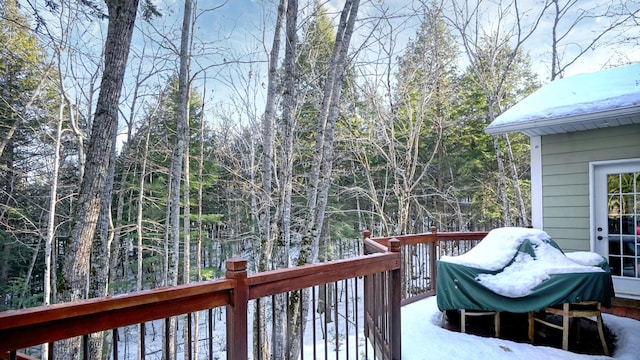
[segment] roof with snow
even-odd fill
[[[500,115],[485,129],[486,133],[494,135],[512,132],[521,132],[529,136],[546,135],[633,124],[640,124],[640,63],[590,73],[581,74],[553,81],[545,85]]]

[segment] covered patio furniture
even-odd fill
[[[439,309],[444,312],[448,310],[461,310],[481,312],[498,312],[527,313],[566,303],[579,303],[587,301],[594,301],[609,307],[613,291],[613,284],[608,263],[602,256],[591,252],[580,252],[565,254],[545,231],[527,228],[508,227],[491,230],[478,245],[468,252],[459,256],[443,256],[437,263],[437,276],[436,280],[437,302]]]

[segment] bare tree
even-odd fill
[[[312,164],[312,171],[309,175],[309,180],[307,192],[307,217],[297,264],[300,265],[314,262],[318,254],[318,245],[325,214],[331,180],[335,134],[335,127],[339,112],[339,104],[343,83],[343,77],[347,61],[347,55],[359,7],[359,0],[347,0],[342,10],[336,34],[336,38],[323,94],[321,113],[318,119],[315,146]]]
[[[552,38],[551,45],[551,80],[563,77],[566,70],[586,54],[598,48],[630,41],[638,41],[637,35],[628,35],[629,31],[638,26],[638,17],[640,10],[634,1],[619,0],[592,4],[590,7],[584,7],[583,3],[576,0],[547,0],[552,18],[551,34]],[[585,26],[589,26],[589,33],[593,35],[585,38],[582,30]],[[576,41],[575,37],[579,32],[582,41]],[[600,26],[593,27],[589,22],[597,22]]]
[[[179,56],[180,62],[178,78],[178,115],[176,119],[176,126],[175,143],[173,147],[171,159],[171,182],[168,202],[170,209],[169,235],[171,245],[170,250],[168,272],[168,280],[170,285],[178,285],[179,279],[180,220],[180,193],[183,176],[189,176],[183,172],[184,162],[188,162],[188,158],[185,159],[185,149],[188,149],[189,105],[189,63],[190,35],[192,19],[192,0],[185,0],[183,18]],[[171,359],[177,356],[175,352],[176,318],[172,317],[164,325],[169,327],[167,332],[168,338],[164,340],[169,344],[165,348],[165,358]]]
[[[541,20],[548,4],[532,13],[532,20],[528,26],[521,20],[527,12],[521,10],[517,0],[494,2],[481,1],[453,1],[451,14],[448,19],[451,25],[458,33],[471,68],[475,74],[485,94],[488,106],[487,124],[491,122],[504,110],[503,100],[509,84],[510,74],[514,72],[514,67],[522,52],[522,46],[533,34]],[[507,194],[507,178],[502,151],[498,137],[493,137],[495,155],[497,160],[505,227],[512,224],[510,205]],[[524,221],[524,225],[528,225],[527,215],[519,186],[518,176],[514,166],[510,166],[511,172],[511,183],[514,188],[519,211],[519,217]],[[490,30],[485,28],[490,25],[496,30]]]
[[[105,187],[110,182],[107,178],[109,162],[117,129],[118,105],[133,31],[133,27],[137,14],[138,0],[127,0],[120,2],[106,2],[109,18],[108,31],[104,50],[105,62],[105,69],[100,88],[87,154],[87,163],[83,180],[80,189],[76,221],[71,234],[71,242],[66,254],[63,269],[62,301],[71,301],[86,297],[86,286],[90,261],[89,257],[99,215]],[[68,343],[61,342],[57,353],[63,358],[73,359],[80,356],[79,341]]]

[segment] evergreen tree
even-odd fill
[[[47,186],[50,180],[50,156],[53,141],[50,137],[54,131],[50,124],[55,96],[51,67],[44,49],[30,30],[28,19],[22,14],[15,0],[7,0],[0,12],[0,66],[0,309],[39,305],[42,294],[42,248],[46,225],[37,220],[43,215],[41,209],[47,207]]]

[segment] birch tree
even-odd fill
[[[169,258],[168,279],[170,285],[178,285],[179,281],[180,220],[181,200],[180,194],[182,178],[190,175],[183,172],[184,163],[189,161],[185,157],[185,152],[188,148],[189,106],[189,90],[190,36],[192,17],[192,0],[185,0],[183,18],[179,56],[180,56],[178,80],[178,111],[176,121],[175,141],[171,157],[170,174],[171,183],[168,202],[170,210],[169,235],[171,245]],[[165,358],[170,359],[175,357],[176,318],[172,317],[166,322],[168,339],[164,339],[168,344],[165,348]],[[190,221],[187,217],[184,221]]]
[[[451,187],[450,170],[446,168],[447,144],[445,137],[450,137],[446,133],[452,129],[451,108],[455,93],[457,49],[453,37],[445,25],[440,9],[434,3],[426,9],[422,23],[414,41],[410,43],[406,52],[399,62],[396,94],[391,100],[388,122],[382,129],[384,142],[383,146],[387,153],[383,155],[388,161],[393,180],[393,190],[397,203],[397,212],[396,227],[393,233],[406,234],[416,229],[409,224],[427,216],[433,220],[431,224],[441,229],[448,229],[450,213],[456,214],[447,205],[449,195],[447,193]],[[426,214],[418,214],[421,202],[430,203],[424,207],[429,209]],[[417,193],[426,197],[422,198]]]
[[[342,10],[336,33],[336,38],[327,75],[327,79],[323,91],[321,112],[318,117],[312,167],[306,192],[308,197],[307,202],[306,215],[300,247],[300,251],[296,264],[301,265],[317,261],[319,244],[324,222],[329,193],[334,156],[334,149],[336,124],[340,111],[340,102],[345,70],[348,62],[348,53],[351,39],[358,14],[359,0],[347,0]],[[304,326],[308,312],[310,293],[304,292],[292,295],[289,301],[291,323],[289,325],[293,338],[298,338],[299,331],[304,331]],[[293,341],[289,350],[289,355],[298,354],[301,347],[300,343]]]

